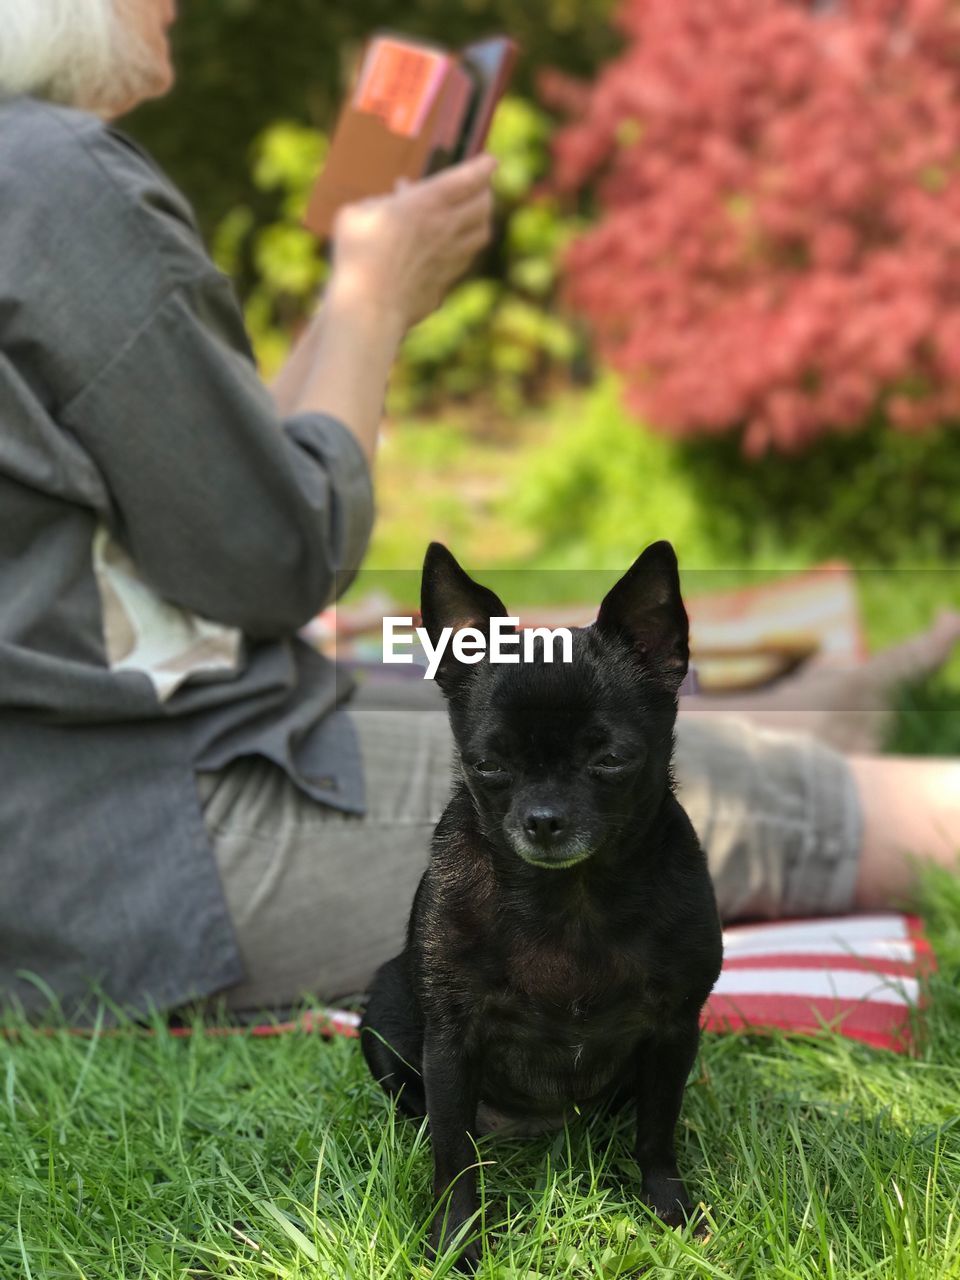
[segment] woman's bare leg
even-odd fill
[[[863,843],[855,897],[856,906],[863,910],[903,906],[915,884],[917,863],[931,862],[954,868],[960,855],[960,759],[856,755],[847,757],[859,792],[864,822]]]

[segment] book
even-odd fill
[[[516,43],[502,36],[468,45],[457,53],[405,36],[382,34],[372,37],[364,51],[350,96],[341,111],[324,165],[311,191],[304,223],[319,238],[329,237],[338,209],[346,203],[392,192],[400,178],[416,180],[478,153],[485,144],[494,110],[510,79],[517,52]]]

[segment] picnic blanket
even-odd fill
[[[876,1047],[904,1053],[913,1051],[916,1014],[925,1004],[924,978],[936,969],[935,959],[919,918],[893,912],[736,926],[724,930],[724,969],[703,1011],[702,1028],[711,1032],[760,1034],[774,1030],[812,1036],[827,1029]],[[293,1021],[264,1023],[251,1027],[205,1027],[210,1034],[249,1034],[266,1037],[295,1032],[357,1037],[361,1014],[353,1010],[322,1007],[306,1012]],[[173,1035],[191,1035],[192,1027],[174,1028]]]
[[[893,913],[814,919],[735,927],[725,930],[723,970],[704,1010],[704,1028],[713,1031],[751,1031],[776,1029],[799,1033],[814,1033],[827,1026],[847,1037],[903,1053],[912,1048],[915,1011],[925,1004],[923,979],[935,969],[935,960],[919,918]]]

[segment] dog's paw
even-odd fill
[[[434,1262],[447,1251],[455,1237],[469,1233],[470,1228],[470,1219],[458,1224],[435,1222],[430,1231],[426,1252],[430,1263]],[[480,1263],[482,1251],[482,1241],[475,1238],[459,1248],[453,1267],[461,1273],[470,1275],[474,1274]]]
[[[684,1227],[695,1215],[695,1211],[682,1181],[679,1177],[665,1174],[648,1174],[643,1178],[642,1191],[644,1201],[668,1227]]]

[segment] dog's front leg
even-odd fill
[[[691,1216],[692,1206],[677,1166],[674,1137],[688,1075],[695,1059],[699,1040],[699,1024],[694,1020],[665,1039],[645,1040],[638,1049],[636,1061],[637,1115],[638,1127],[635,1154],[641,1170],[643,1198],[664,1222],[672,1226],[680,1225]]]
[[[434,1163],[434,1182],[435,1214],[430,1233],[430,1244],[438,1254],[446,1242],[477,1213],[476,1177],[476,1152],[469,1135],[475,1124],[479,1092],[479,1061],[466,1050],[461,1029],[428,1023],[425,1029],[423,1052],[423,1078]],[[463,1249],[460,1258],[460,1268],[473,1270],[480,1260],[480,1242],[474,1241]],[[440,1204],[449,1189],[449,1203]]]

